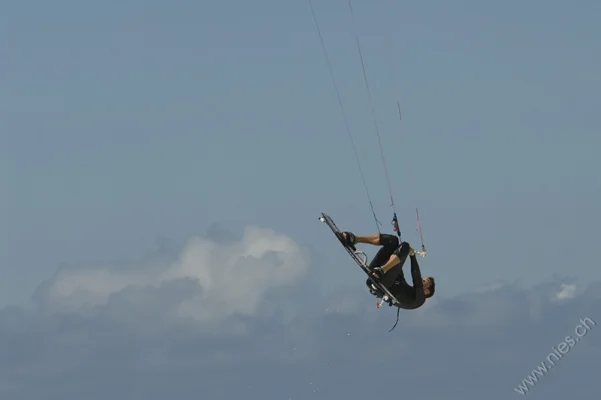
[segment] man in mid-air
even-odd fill
[[[416,309],[422,306],[426,300],[434,295],[435,289],[435,281],[433,277],[422,278],[421,273],[414,250],[406,241],[399,244],[399,240],[395,235],[385,234],[374,234],[366,236],[357,236],[350,232],[343,232],[342,236],[348,246],[354,246],[358,243],[370,244],[381,247],[369,265],[370,275],[366,283],[372,293],[378,295],[376,287],[372,285],[372,280],[378,281],[389,290],[398,301],[397,307],[405,309]],[[411,273],[413,286],[409,285],[406,280],[402,268],[408,255],[411,261]]]

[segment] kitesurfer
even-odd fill
[[[366,282],[372,293],[379,295],[372,284],[372,280],[376,280],[386,287],[399,302],[398,307],[405,309],[415,309],[421,307],[427,299],[433,296],[435,291],[435,282],[434,277],[426,277],[422,278],[421,273],[414,249],[406,241],[399,244],[399,240],[395,235],[385,234],[375,234],[364,236],[357,236],[350,232],[342,232],[343,237],[347,245],[354,247],[357,243],[369,244],[381,247],[369,265],[370,277]],[[407,284],[402,268],[408,255],[410,257],[413,286]]]

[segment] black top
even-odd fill
[[[422,278],[416,256],[410,256],[411,264],[411,274],[413,282],[413,287],[408,284],[402,271],[402,269],[394,285],[390,290],[391,294],[401,303],[396,305],[400,308],[407,309],[416,309],[420,307],[424,304],[426,299],[424,294]]]

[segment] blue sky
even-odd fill
[[[458,369],[458,376],[441,385],[452,399],[481,395],[470,379],[476,364],[440,343],[456,339],[491,356],[478,362],[498,368],[484,380],[505,398],[532,367],[586,315],[599,322],[599,233],[601,215],[599,94],[601,90],[600,3],[582,0],[577,7],[558,1],[484,3],[475,1],[403,3],[390,1],[352,3],[405,240],[419,246],[413,209],[419,206],[428,254],[422,265],[425,274],[437,276],[437,297],[422,310],[401,313],[406,329],[386,334],[395,312],[373,309],[373,300],[364,290],[364,277],[317,218],[324,210],[343,228],[359,234],[373,233],[375,227],[328,71],[308,2],[252,1],[209,2],[107,1],[95,4],[70,1],[5,3],[1,11],[0,116],[0,170],[0,320],[5,328],[0,343],[27,349],[10,355],[4,395],[27,389],[24,399],[36,398],[36,390],[64,398],[65,393],[83,394],[97,379],[115,379],[114,393],[127,393],[123,398],[148,398],[150,380],[172,394],[195,390],[206,366],[183,348],[197,349],[221,343],[222,378],[232,391],[209,385],[213,398],[252,395],[274,398],[315,398],[340,395],[362,399],[360,386],[342,389],[334,383],[350,377],[335,371],[322,391],[309,391],[301,377],[328,371],[325,362],[358,364],[351,377],[374,371],[373,359],[360,344],[384,334],[373,350],[396,369],[401,362],[386,346],[431,359],[407,375],[408,393],[420,393],[415,383],[438,378],[444,368]],[[378,216],[388,230],[391,208],[347,2],[313,2]],[[592,394],[584,370],[598,365],[599,335],[593,331],[575,354],[535,389],[538,395],[580,382],[582,393]],[[117,372],[105,370],[113,353],[101,351],[133,340],[141,344],[127,355],[134,365],[145,365],[145,351],[170,336],[172,346],[152,355],[152,368],[122,387]],[[280,336],[279,352],[286,346],[306,349],[304,357],[279,357],[249,350],[237,360],[234,349],[260,343],[259,336]],[[264,371],[279,371],[280,387],[255,378],[257,392],[247,392],[235,364],[265,365]],[[39,372],[71,339],[79,343],[56,378]],[[153,331],[146,336],[128,325],[135,314]],[[68,381],[77,370],[89,376],[78,390]],[[243,331],[220,343],[215,335],[222,329]],[[494,357],[508,347],[506,364],[497,365]],[[488,311],[508,314],[500,323],[488,318]],[[95,365],[88,358],[97,351],[106,356]],[[501,324],[504,339],[488,337]],[[198,323],[211,332],[194,338]],[[240,274],[253,283],[254,291],[239,282]],[[48,348],[31,346],[49,336]],[[397,101],[402,105],[403,121],[398,121]],[[569,293],[569,299],[557,300],[557,293]],[[269,259],[266,248],[280,255]]]

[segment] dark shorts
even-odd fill
[[[394,254],[400,259],[400,263],[391,269],[383,278],[382,282],[387,288],[391,288],[394,284],[397,278],[402,272],[403,265],[410,252],[410,245],[406,242],[399,243],[398,237],[390,234],[380,234],[380,246],[382,246],[376,254],[368,266],[370,270],[383,265],[388,261],[390,257]],[[368,287],[371,287],[371,281],[368,277],[367,283]]]

